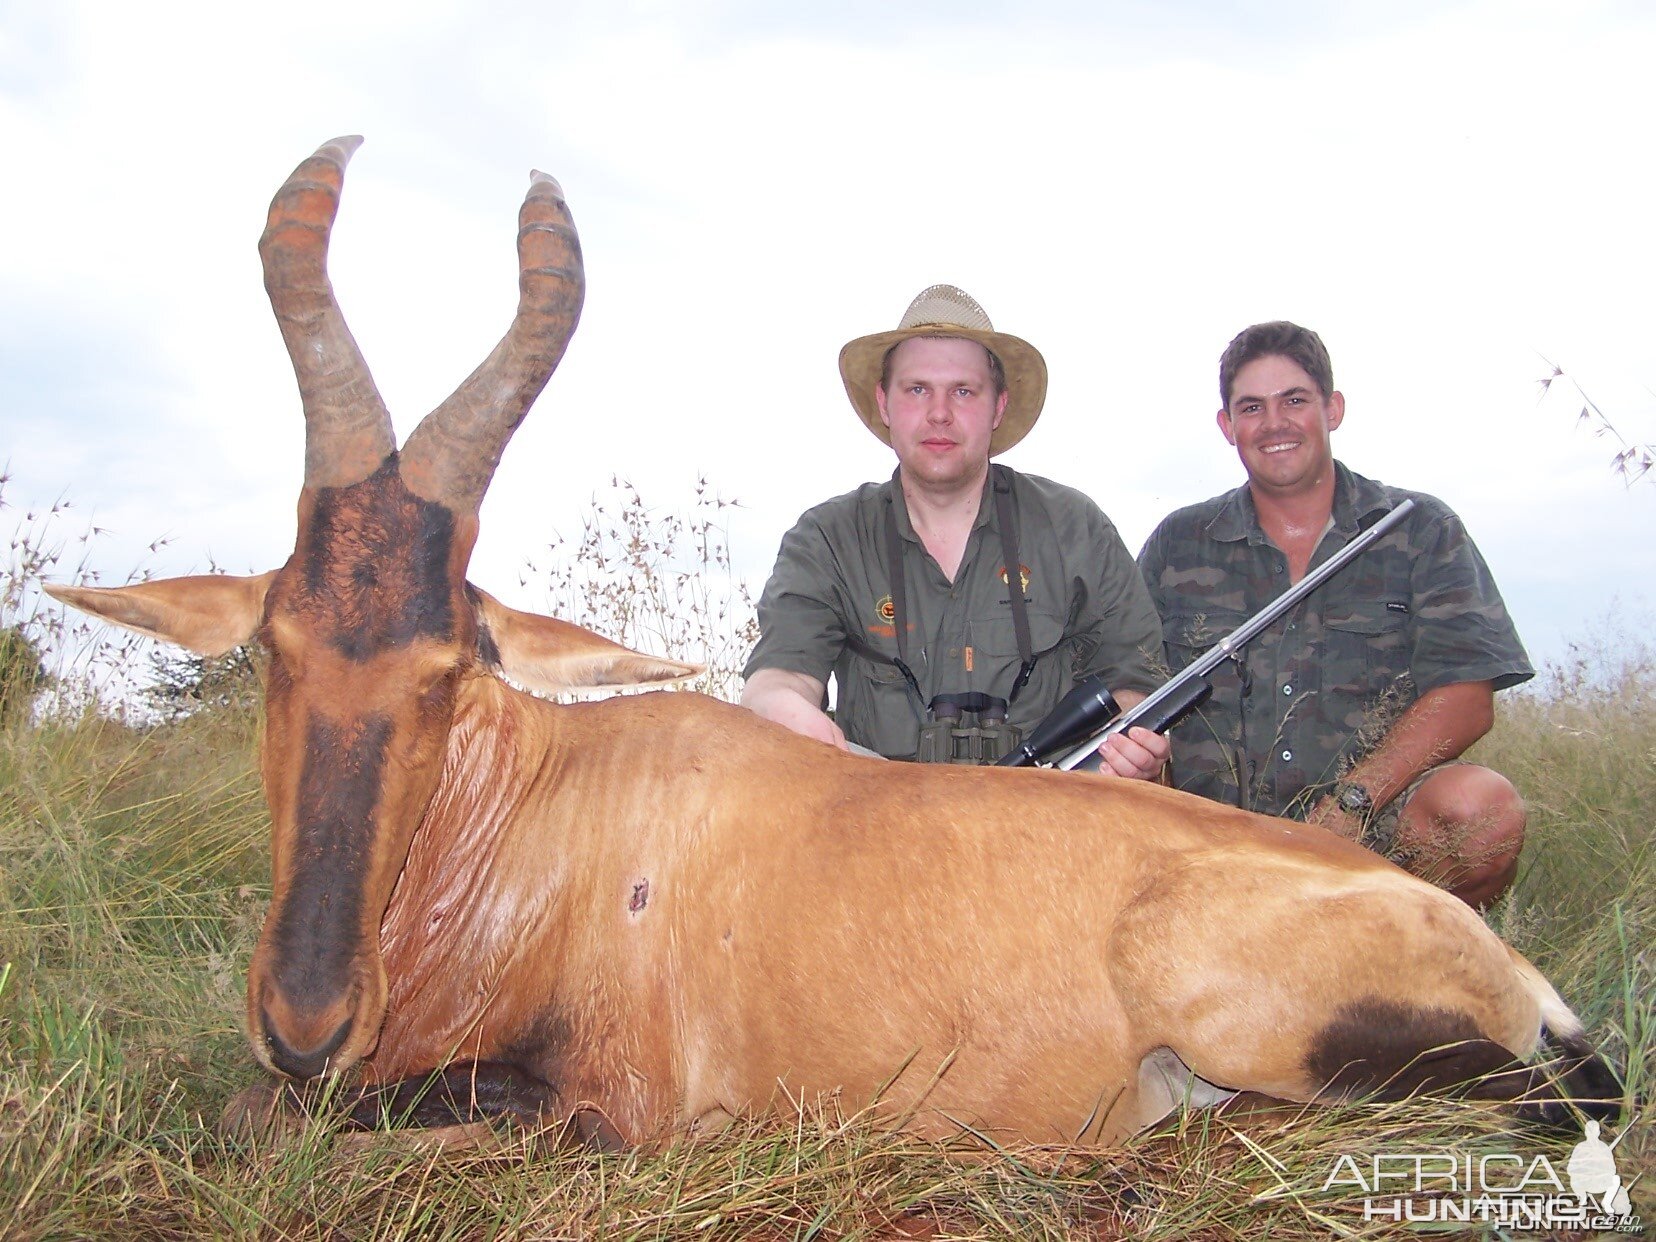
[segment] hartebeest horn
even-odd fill
[[[362,355],[343,318],[326,271],[328,240],[338,207],[345,166],[363,139],[352,135],[330,141],[297,167],[274,197],[259,246],[267,291],[296,373],[307,425],[305,481],[307,487],[340,487],[359,482],[375,471],[396,446],[390,417]]]
[[[404,444],[401,468],[402,480],[419,496],[446,504],[457,512],[476,512],[509,438],[557,366],[578,320],[585,290],[579,240],[558,182],[536,170],[519,216],[520,300],[516,317],[500,343],[455,392],[422,421]]]

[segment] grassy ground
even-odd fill
[[[1364,1222],[1355,1187],[1321,1188],[1339,1155],[1413,1151],[1547,1154],[1562,1172],[1571,1139],[1517,1132],[1505,1116],[1447,1102],[1309,1110],[1245,1121],[1195,1114],[1117,1150],[1084,1153],[932,1148],[817,1108],[661,1154],[608,1156],[527,1140],[486,1156],[433,1153],[396,1139],[352,1143],[321,1129],[283,1147],[228,1144],[213,1136],[211,1119],[253,1072],[239,1029],[241,978],[267,895],[263,807],[251,761],[255,724],[229,709],[143,730],[89,718],[35,726],[13,719],[0,735],[0,1151],[0,1215],[7,1237],[309,1238],[670,1237],[1266,1237],[1387,1236],[1399,1227]],[[1648,1099],[1656,1060],[1656,897],[1652,825],[1656,804],[1656,710],[1645,665],[1630,657],[1607,673],[1558,674],[1544,693],[1508,701],[1482,756],[1511,774],[1530,799],[1535,820],[1525,875],[1493,922],[1546,970],[1591,1025],[1639,1098]],[[1650,1125],[1636,1125],[1616,1152],[1625,1177],[1656,1168]],[[1633,1196],[1648,1222],[1656,1205],[1643,1182]]]
[[[257,722],[234,698],[163,725],[127,726],[86,711],[86,693],[65,696],[82,707],[31,721],[8,677],[39,685],[39,672],[14,643],[0,658],[0,1234],[8,1238],[1110,1238],[1401,1237],[1407,1227],[1363,1220],[1361,1190],[1347,1183],[1323,1189],[1340,1157],[1390,1153],[1546,1155],[1562,1173],[1573,1137],[1521,1131],[1508,1115],[1448,1101],[1293,1110],[1248,1117],[1191,1114],[1115,1150],[992,1150],[969,1138],[949,1149],[883,1133],[859,1117],[815,1104],[665,1153],[598,1154],[527,1136],[487,1154],[430,1151],[403,1138],[344,1136],[320,1125],[283,1144],[220,1140],[212,1124],[228,1098],[255,1078],[241,1027],[242,977],[269,896],[265,812],[253,764]],[[1502,720],[1479,756],[1512,776],[1533,807],[1525,873],[1492,922],[1554,980],[1626,1074],[1630,1101],[1649,1099],[1656,1066],[1656,713],[1649,651],[1621,642],[1550,671],[1536,694],[1503,696]],[[26,532],[0,582],[0,628],[17,627],[43,652],[64,638],[32,589],[48,562]],[[1656,1183],[1656,1129],[1644,1118],[1616,1149],[1622,1175]],[[653,574],[660,550],[626,526],[586,537],[625,545],[629,580]],[[664,586],[660,607],[633,620],[645,632],[686,607]],[[129,648],[105,650],[103,667],[116,674],[135,665]],[[1641,1181],[1633,1197],[1646,1222],[1656,1219],[1656,1195]],[[584,599],[600,592],[553,578]]]

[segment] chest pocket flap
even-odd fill
[[[1411,643],[1408,613],[1390,608],[1382,600],[1331,600],[1326,603],[1323,618],[1324,631],[1323,674],[1326,686],[1333,691],[1370,697],[1381,693],[1409,672]]]
[[[1169,646],[1186,652],[1188,657],[1199,655],[1241,626],[1248,618],[1247,614],[1221,609],[1169,614],[1162,623],[1164,642]]]
[[[970,627],[971,638],[975,647],[986,655],[1004,658],[1009,657],[1015,662],[1019,657],[1015,625],[1009,615],[971,620]],[[1063,622],[1057,614],[1031,606],[1028,611],[1032,653],[1038,657],[1056,648],[1063,639]]]
[[[1328,628],[1346,633],[1371,637],[1400,633],[1408,625],[1408,612],[1390,608],[1383,601],[1362,600],[1358,601],[1330,601],[1325,608],[1322,621]]]

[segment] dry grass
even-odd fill
[[[687,512],[652,508],[630,482],[612,476],[607,492],[594,495],[582,517],[578,539],[555,538],[544,556],[526,564],[523,583],[544,582],[546,612],[644,652],[705,663],[706,671],[685,687],[733,702],[740,696],[740,671],[758,635],[755,605],[746,583],[734,574],[723,522],[724,510],[738,503],[721,498],[704,479],[698,479]]]

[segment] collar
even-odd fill
[[[907,508],[906,498],[901,481],[901,468],[898,466],[885,486],[885,494],[890,499],[899,535],[909,542],[919,543],[920,539],[912,524]],[[972,527],[973,532],[993,525],[995,506],[992,492],[997,469],[1005,469],[1010,487],[1012,474],[1009,468],[999,467],[991,463],[980,495],[977,514]]]
[[[1362,520],[1372,514],[1388,510],[1393,504],[1382,485],[1352,471],[1336,460],[1332,524],[1348,540],[1358,533]],[[1221,497],[1217,512],[1204,529],[1210,537],[1220,542],[1235,542],[1245,539],[1254,544],[1267,542],[1249,486],[1245,483]]]

